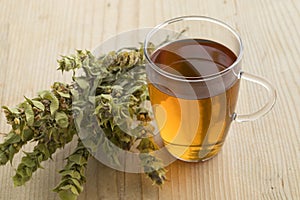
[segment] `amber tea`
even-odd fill
[[[214,87],[214,83],[205,82],[199,85],[184,84],[176,81],[161,85],[164,80],[158,76],[150,77],[149,90],[151,102],[153,106],[156,120],[160,130],[160,134],[168,150],[173,156],[186,161],[195,161],[204,160],[211,157],[219,152],[223,144],[231,123],[237,100],[239,85],[239,79],[230,74],[217,80],[224,83],[223,90],[220,86]],[[183,77],[190,81],[218,73],[230,66],[236,61],[237,57],[232,51],[223,45],[213,41],[198,39],[184,39],[169,43],[157,49],[151,56],[151,60],[161,69],[168,73],[179,77]]]
[[[144,42],[144,54],[147,62],[146,69],[150,99],[160,134],[168,151],[175,157],[184,161],[192,162],[209,160],[220,151],[224,142],[232,121],[240,122],[251,121],[258,119],[270,111],[276,101],[276,92],[273,86],[268,81],[261,77],[242,71],[243,44],[239,35],[233,28],[219,20],[203,16],[181,16],[166,21],[153,28],[147,35]],[[268,95],[268,100],[260,109],[248,114],[239,114],[235,112],[240,82],[241,78],[266,88]]]

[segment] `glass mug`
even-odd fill
[[[173,156],[181,160],[191,162],[205,161],[213,157],[220,151],[230,127],[232,121],[242,122],[256,120],[271,110],[276,100],[276,92],[270,83],[263,78],[241,71],[241,64],[243,53],[243,45],[240,37],[232,27],[218,20],[201,16],[184,16],[169,20],[153,28],[147,35],[144,44],[144,51],[146,59],[146,71],[148,82],[149,94],[159,132],[166,148]],[[243,115],[235,113],[235,109],[238,97],[239,87],[241,79],[256,83],[267,89],[269,97],[267,103],[259,110],[251,114]]]

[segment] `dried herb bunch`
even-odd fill
[[[51,91],[43,91],[38,93],[38,97],[31,99],[25,97],[25,101],[14,108],[3,107],[8,123],[13,128],[6,136],[4,141],[0,146],[0,165],[5,165],[8,161],[12,162],[14,155],[25,145],[29,142],[37,142],[32,152],[26,152],[17,168],[16,174],[13,178],[15,186],[24,185],[36,170],[41,167],[41,162],[48,160],[60,148],[71,141],[74,135],[78,136],[78,145],[72,154],[67,157],[67,164],[60,172],[62,179],[54,191],[59,193],[60,199],[76,199],[83,189],[83,185],[86,180],[84,175],[89,156],[97,155],[97,151],[105,152],[106,157],[115,165],[120,165],[119,151],[140,151],[140,162],[147,176],[157,185],[163,184],[166,172],[162,161],[150,153],[158,149],[153,139],[154,128],[151,123],[151,113],[147,104],[149,98],[146,83],[144,56],[142,49],[131,48],[111,52],[104,56],[97,58],[88,51],[77,50],[75,55],[63,56],[58,62],[60,71],[73,71],[73,80],[70,84],[66,84],[57,82],[53,84]]]
[[[60,83],[55,83],[52,87],[52,91],[44,91],[40,92],[37,98],[29,99],[25,97],[25,101],[18,105],[17,108],[11,109],[3,107],[8,122],[12,127],[10,132],[6,137],[4,142],[0,146],[0,164],[4,166],[8,161],[12,162],[13,157],[21,148],[25,144],[30,141],[37,141],[37,144],[32,152],[24,152],[25,154],[17,168],[16,174],[13,178],[15,186],[19,186],[22,185],[30,179],[33,173],[39,168],[42,161],[48,160],[57,149],[62,147],[66,144],[71,141],[76,131],[72,117],[70,86]]]

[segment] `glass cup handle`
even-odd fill
[[[275,103],[276,99],[276,91],[274,87],[265,79],[255,75],[244,72],[240,72],[239,77],[241,79],[255,83],[256,83],[264,87],[268,92],[268,102],[261,108],[257,111],[253,113],[249,114],[242,115],[238,114],[235,113],[233,117],[234,120],[238,122],[253,121],[261,117],[266,114],[271,110]]]

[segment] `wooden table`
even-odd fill
[[[153,26],[175,16],[188,15],[204,15],[220,19],[233,26],[242,36],[245,46],[245,53],[243,62],[244,70],[265,77],[277,88],[278,98],[274,109],[265,117],[250,123],[233,123],[222,152],[216,157],[208,162],[193,164],[177,161],[168,167],[168,181],[160,188],[154,187],[144,175],[119,172],[111,169],[93,159],[89,161],[87,169],[87,181],[84,192],[80,196],[80,200],[109,199],[255,199],[300,199],[300,66],[300,0],[218,0],[164,1],[128,0],[124,1],[104,0],[59,0],[45,1],[23,0],[0,0],[0,105],[13,106],[22,101],[24,95],[32,98],[38,90],[47,89],[55,80],[70,82],[70,75],[62,76],[56,69],[58,56],[72,54],[75,49],[92,49],[108,38],[123,31]],[[60,175],[56,172],[64,166],[64,159],[72,150],[76,143],[72,143],[56,153],[52,161],[42,163],[45,169],[37,171],[30,182],[23,187],[14,188],[11,178],[14,174],[14,169],[8,164],[0,169],[0,200],[42,200],[59,198],[50,190],[60,181]],[[248,113],[260,107],[266,101],[264,90],[254,85],[242,82],[237,112]],[[1,133],[9,130],[2,111],[0,125]],[[18,155],[12,164],[15,169],[22,155]],[[30,145],[24,150],[31,150]]]

